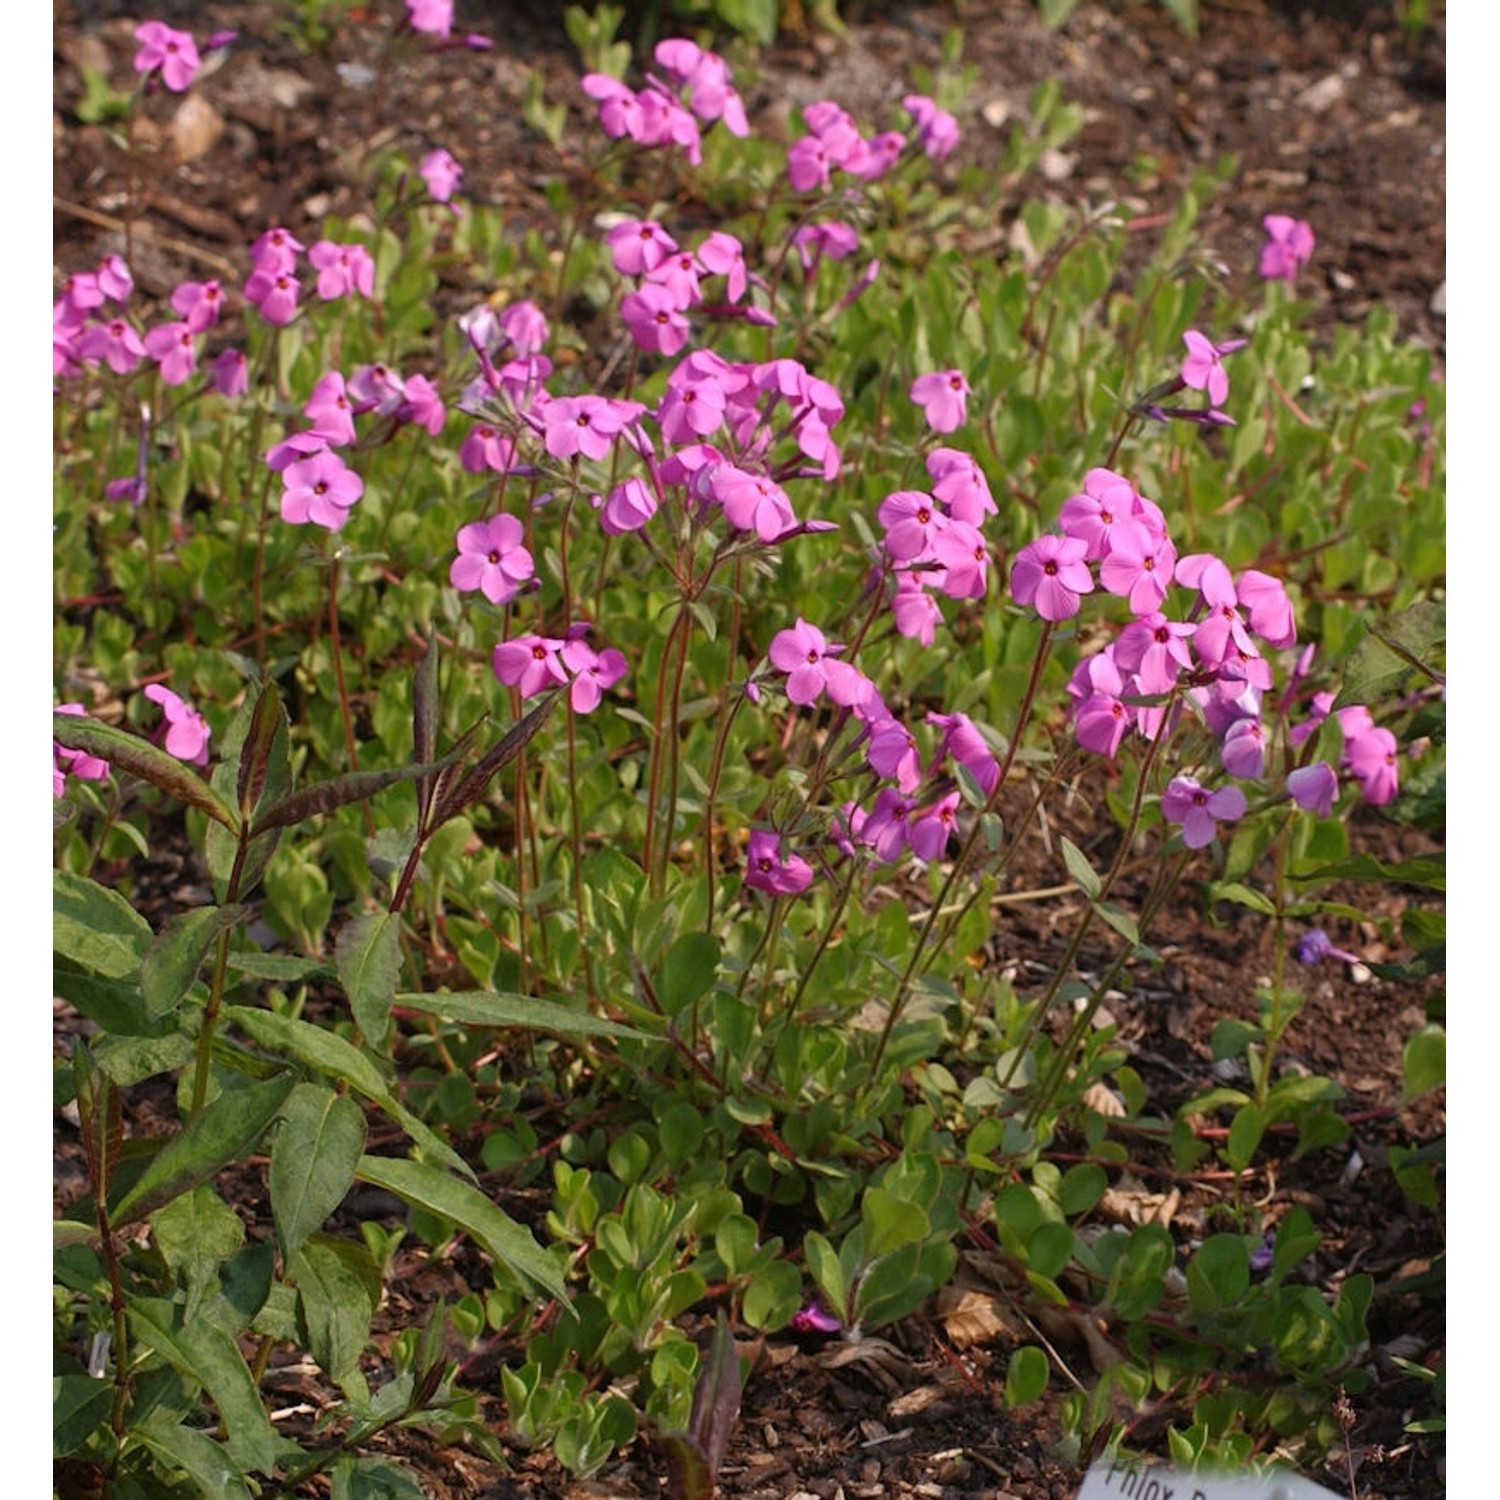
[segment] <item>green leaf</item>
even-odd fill
[[[395,1004],[402,1008],[436,1016],[457,1024],[520,1028],[576,1036],[610,1036],[649,1040],[648,1034],[628,1026],[567,1007],[557,1002],[511,992],[472,991],[435,993],[402,992],[395,996]]]
[[[107,761],[113,768],[134,774],[187,805],[199,808],[211,819],[233,832],[240,826],[232,808],[191,768],[165,751],[132,734],[87,717],[54,712],[54,739],[66,748],[78,750]]]
[[[1094,911],[1103,922],[1124,939],[1134,945],[1140,944],[1140,936],[1138,923],[1132,915],[1112,903],[1097,903],[1094,907]]]
[[[409,1204],[448,1219],[470,1234],[489,1254],[508,1269],[547,1292],[569,1307],[565,1282],[556,1264],[539,1246],[530,1232],[499,1209],[486,1195],[468,1183],[427,1164],[405,1159],[364,1155],[360,1160],[356,1175],[363,1180],[392,1192]]]
[[[1243,1171],[1248,1167],[1264,1134],[1265,1122],[1260,1109],[1253,1101],[1240,1106],[1231,1122],[1225,1149],[1225,1159],[1234,1171]]]
[[[865,1256],[870,1263],[900,1248],[924,1240],[929,1232],[928,1216],[919,1205],[875,1185],[866,1191],[862,1204],[862,1219],[865,1235]]]
[[[509,728],[498,742],[454,785],[444,788],[432,817],[432,827],[436,828],[464,811],[482,796],[494,776],[520,753],[545,723],[559,700],[559,694],[555,691],[545,696],[524,717]]]
[[[1386,864],[1369,855],[1359,855],[1350,859],[1320,866],[1311,871],[1297,874],[1291,877],[1299,881],[1338,881],[1389,882],[1412,885],[1441,891],[1446,889],[1446,865],[1443,856],[1420,857],[1394,864]]]
[[[287,794],[257,813],[251,832],[256,838],[268,832],[297,824],[311,817],[328,813],[348,804],[368,800],[389,787],[435,773],[451,763],[451,755],[436,762],[423,765],[344,774]]]
[[[244,1243],[244,1223],[209,1184],[204,1183],[151,1215],[152,1238],[164,1261],[188,1290],[190,1310],[209,1286],[216,1285],[221,1265],[232,1258]]]
[[[1403,1050],[1403,1065],[1405,1082],[1404,1097],[1409,1100],[1431,1089],[1444,1085],[1446,1077],[1446,1036],[1443,1027],[1430,1023],[1409,1038]]]
[[[250,1493],[236,1464],[223,1446],[201,1432],[181,1426],[169,1410],[157,1408],[142,1422],[127,1429],[127,1440],[139,1441],[169,1470],[182,1470],[207,1500],[250,1500]]]
[[[1035,1345],[1027,1345],[1013,1350],[1008,1363],[1005,1385],[1005,1398],[1007,1406],[1016,1407],[1038,1399],[1046,1390],[1050,1372],[1049,1362],[1043,1350]]]
[[[712,989],[721,955],[720,942],[710,934],[701,931],[686,933],[678,937],[668,950],[663,961],[658,996],[666,1015],[675,1016]]]
[[[390,1031],[390,1010],[400,976],[401,956],[399,941],[401,916],[387,912],[364,914],[343,925],[335,943],[335,958],[342,986],[350,1002],[355,1021],[368,1044],[384,1052]]]
[[[1219,1233],[1205,1240],[1189,1262],[1186,1276],[1190,1303],[1198,1314],[1214,1313],[1232,1307],[1245,1296],[1250,1284],[1249,1252],[1243,1237],[1233,1233]]]
[[[163,1299],[137,1297],[129,1304],[128,1315],[134,1336],[154,1349],[178,1371],[204,1388],[215,1404],[228,1437],[227,1452],[240,1469],[270,1474],[276,1464],[277,1438],[260,1399],[253,1376],[234,1339],[207,1319],[193,1318],[178,1328],[175,1305]]]
[[[53,874],[53,950],[90,973],[117,980],[135,979],[145,952],[152,940],[151,927],[122,896],[87,878],[57,869]]]
[[[413,759],[420,763],[430,763],[436,755],[438,716],[438,657],[435,640],[429,632],[427,647],[413,675],[412,695],[413,705]],[[417,828],[424,833],[427,829],[427,820],[437,783],[437,773],[427,773],[417,778],[416,789],[418,808]]]
[[[803,1251],[808,1270],[827,1302],[829,1311],[844,1324],[849,1324],[849,1313],[846,1282],[839,1257],[826,1237],[817,1231],[810,1231],[804,1236]]]
[[[1081,850],[1068,838],[1062,837],[1060,841],[1065,864],[1072,879],[1091,901],[1097,901],[1102,888],[1100,879]]]
[[[1265,894],[1236,881],[1214,883],[1209,891],[1212,901],[1227,901],[1247,908],[1262,915],[1274,916],[1276,909],[1274,903]]]
[[[370,1457],[355,1458],[345,1455],[336,1462],[331,1472],[331,1500],[424,1500],[421,1487],[411,1472],[390,1460]]]
[[[276,790],[286,785],[288,780],[287,751],[288,722],[279,692],[273,683],[267,681],[258,696],[240,749],[236,797],[242,821],[249,819],[268,783]]]
[[[112,1406],[114,1387],[112,1382],[92,1378],[80,1372],[53,1377],[53,1411],[54,1415],[53,1446],[54,1457],[64,1456],[80,1448],[96,1429],[108,1423]]]
[[[298,1083],[288,1100],[273,1143],[269,1176],[271,1205],[284,1260],[290,1262],[306,1238],[320,1227],[348,1193],[366,1139],[363,1111],[351,1096],[320,1085]]]
[[[169,919],[147,950],[141,962],[140,979],[146,1012],[153,1020],[175,1010],[196,980],[205,956],[220,934],[239,924],[250,910],[244,904],[224,907],[208,906],[181,913]]]
[[[193,1188],[256,1147],[289,1094],[295,1079],[287,1072],[260,1083],[222,1093],[196,1118],[162,1147],[130,1191],[115,1206],[110,1216],[111,1228],[118,1228],[145,1217],[182,1193]]]
[[[357,1364],[370,1337],[370,1322],[380,1295],[380,1274],[364,1245],[314,1234],[305,1241],[288,1267],[288,1279],[296,1285],[309,1350],[321,1368],[360,1404],[358,1396],[368,1394]]]
[[[1057,1200],[1063,1212],[1071,1217],[1090,1211],[1102,1197],[1108,1186],[1108,1177],[1102,1167],[1093,1162],[1082,1162],[1070,1167],[1058,1185]]]
[[[473,1176],[472,1170],[442,1138],[393,1098],[381,1073],[369,1057],[347,1040],[310,1023],[249,1007],[225,1006],[222,1013],[225,1021],[237,1026],[258,1043],[272,1052],[289,1056],[317,1072],[345,1082],[398,1121],[417,1144],[431,1156],[464,1175]]]

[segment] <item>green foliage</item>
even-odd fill
[[[472,201],[458,219],[425,200],[398,153],[373,152],[354,211],[323,229],[372,253],[376,296],[310,304],[284,329],[247,314],[250,394],[170,393],[154,373],[60,381],[55,499],[57,691],[95,711],[53,716],[66,782],[55,833],[55,991],[93,1026],[53,1077],[58,1108],[76,1103],[89,1192],[57,1229],[55,1452],[116,1469],[124,1493],[289,1491],[323,1473],[335,1497],[413,1495],[412,1475],[366,1450],[385,1427],[408,1422],[496,1451],[443,1345],[504,1333],[506,1437],[586,1477],[650,1432],[682,1497],[710,1495],[740,1403],[736,1330],[776,1336],[817,1303],[852,1346],[918,1312],[972,1247],[1000,1260],[1033,1307],[1102,1319],[1114,1358],[1092,1389],[1062,1398],[1072,1433],[1095,1434],[1120,1402],[1180,1401],[1172,1454],[1240,1461],[1274,1440],[1318,1441],[1331,1393],[1361,1377],[1372,1286],[1355,1272],[1330,1295],[1302,1274],[1320,1238],[1306,1211],[1247,1191],[1276,1153],[1309,1154],[1348,1137],[1338,1086],[1285,1064],[1302,1008],[1288,946],[1320,917],[1362,918],[1328,883],[1415,890],[1383,981],[1418,987],[1430,1019],[1403,1043],[1408,1098],[1444,1084],[1442,857],[1373,858],[1350,841],[1351,786],[1328,818],[1298,813],[1284,794],[1287,767],[1344,754],[1337,714],[1290,745],[1315,687],[1422,746],[1390,816],[1432,834],[1445,817],[1443,396],[1425,352],[1400,345],[1383,313],[1315,348],[1284,289],[1225,285],[1196,238],[1199,217],[1233,165],[1202,169],[1142,263],[1117,212],[1058,202],[1035,170],[1083,125],[1083,108],[1044,84],[984,175],[906,151],[885,177],[790,193],[783,146],[704,124],[702,165],[607,140],[536,77],[522,115],[572,166],[548,190],[555,221],[520,234],[507,210]],[[458,457],[474,417],[450,411],[441,433],[366,411],[348,456],[365,490],[337,535],[282,522],[264,460],[328,370],[428,371],[447,402],[481,374],[471,341],[438,316],[453,288],[493,311],[550,310],[548,394],[661,403],[670,361],[622,342],[615,305],[628,290],[601,235],[622,218],[653,218],[686,245],[712,228],[736,235],[756,280],[710,331],[715,356],[778,381],[815,377],[753,445],[711,429],[808,524],[771,537],[667,483],[646,529],[606,535],[593,512],[627,475],[657,481],[623,442],[602,459],[554,452],[501,400],[483,413],[523,454],[503,477]],[[1093,781],[1059,713],[1073,669],[1128,612],[1097,589],[1074,620],[1046,622],[1016,603],[998,572],[1104,464],[1162,505],[1178,547],[1282,578],[1317,656],[1270,730],[1277,754],[1198,866],[1161,802],[1173,774],[1220,779],[1219,747],[1183,686],[1132,706],[1170,710],[1158,738],[1133,737]],[[1270,927],[1271,979],[1213,1029],[1213,1061],[1241,1070],[1164,1116],[1102,1006],[1128,969],[1153,965],[1152,922],[1168,907]],[[945,808],[931,858],[895,866],[845,821],[879,785],[858,714],[790,701],[770,643],[801,617],[871,678],[921,767],[941,760],[945,715],[964,714],[991,755],[922,781],[909,815]],[[990,485],[984,598],[942,599],[930,641],[891,628],[881,502],[938,480],[926,462],[951,440]],[[591,713],[573,683],[524,698],[491,671],[496,641],[585,627],[630,668]],[[394,1335],[389,1368],[372,1376],[371,1324],[406,1244],[441,1256],[462,1235],[484,1256],[483,1285]],[[998,970],[1012,858],[1025,847],[1078,914],[1051,975]],[[1194,1244],[1158,1222],[1104,1229],[1109,1192],[1144,1158],[1155,1172],[1230,1181],[1223,1213]],[[1190,327],[1250,336],[1232,364],[1234,429],[1156,422]],[[458,531],[499,511],[523,521],[533,578],[501,606],[447,584]],[[340,1392],[317,1439],[284,1437],[261,1392],[253,1344],[296,1348]],[[203,772],[164,749],[146,683],[169,681],[206,716],[211,760]],[[629,78],[620,6],[566,16],[588,69]],[[918,376],[949,368],[972,387],[963,429],[935,435],[907,395]],[[1442,1142],[1392,1147],[1390,1170],[1413,1203],[1441,1216]],[[767,40],[775,4],[687,0],[673,12]],[[1049,1391],[1049,1353],[1030,1343],[1007,1351],[1006,1401],[1023,1406]],[[768,887],[745,857],[752,832],[807,863],[806,890]],[[968,72],[956,32],[922,90],[964,119]],[[200,896],[152,896],[146,865],[164,848],[205,870]],[[104,500],[103,487],[139,439],[150,482],[140,508]],[[1104,784],[1096,829],[1053,833],[1046,811]],[[128,1131],[136,1090],[153,1083],[178,1112],[161,1134]],[[339,1207],[363,1188],[394,1196],[402,1217],[350,1229]],[[247,1227],[226,1176],[266,1162],[267,1206]],[[344,9],[319,2],[294,23],[306,46],[333,47]],[[806,229],[854,231],[851,258],[792,243]],[[789,427],[821,402],[838,460]]]

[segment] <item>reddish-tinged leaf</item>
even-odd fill
[[[278,734],[285,735],[287,721],[279,693],[273,683],[266,682],[256,703],[250,725],[241,746],[237,798],[242,818],[248,820],[265,786],[272,752]]]
[[[554,690],[545,697],[525,716],[509,728],[495,746],[449,791],[441,799],[433,817],[434,829],[461,813],[478,800],[496,774],[520,753],[540,729],[558,702],[558,691]]]

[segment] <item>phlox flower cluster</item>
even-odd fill
[[[684,39],[671,39],[658,43],[653,55],[657,70],[638,92],[606,74],[590,73],[581,80],[584,92],[597,101],[600,126],[611,139],[629,139],[642,147],[678,146],[694,167],[702,162],[701,126],[720,121],[731,134],[742,137],[750,134],[743,103],[731,81],[731,73],[722,58]]]
[[[133,63],[135,70],[148,78],[159,76],[168,89],[174,92],[183,92],[190,87],[201,65],[201,59],[195,41],[189,33],[175,29],[158,20],[152,20],[135,27],[134,36],[139,45]]]
[[[1082,490],[1064,502],[1059,516],[1060,534],[1045,535],[1019,551],[1011,572],[1012,597],[1052,624],[1073,618],[1085,594],[1101,591],[1125,600],[1132,617],[1103,648],[1080,661],[1069,683],[1074,737],[1084,749],[1112,758],[1130,733],[1152,742],[1172,730],[1185,710],[1192,711],[1218,744],[1219,768],[1237,781],[1261,783],[1286,702],[1268,721],[1263,711],[1276,683],[1272,654],[1296,643],[1294,608],[1280,580],[1253,568],[1236,575],[1211,553],[1177,557],[1159,507],[1138,493],[1127,478],[1103,468],[1089,471]],[[1162,811],[1192,849],[1213,841],[1217,822],[1237,820],[1248,805],[1238,785],[1212,787],[1187,774],[1173,778],[1162,798]],[[1341,768],[1359,785],[1365,801],[1378,804],[1394,797],[1397,783],[1395,737],[1370,723],[1367,711],[1346,709],[1338,715],[1346,746]],[[1337,791],[1337,777],[1323,761],[1291,768],[1281,791],[1303,809],[1327,817]],[[1294,751],[1329,710],[1315,699],[1311,721],[1288,732],[1288,748]],[[1305,652],[1291,683],[1306,675],[1309,660]],[[1169,597],[1183,606],[1168,614]]]
[[[880,179],[894,167],[909,143],[905,132],[890,130],[866,139],[846,110],[832,100],[821,100],[803,107],[803,118],[809,133],[791,145],[787,159],[788,181],[798,193],[830,190],[836,172],[865,183]],[[937,162],[949,155],[958,143],[959,131],[955,118],[926,96],[910,94],[901,103],[913,120],[911,143]]]
[[[629,667],[623,654],[612,646],[598,652],[586,641],[590,627],[585,623],[575,623],[561,639],[530,634],[499,642],[492,654],[492,668],[498,681],[517,690],[523,700],[555,687],[567,686],[570,706],[575,713],[590,714],[602,700],[602,695],[624,677]]]
[[[162,709],[165,722],[164,746],[169,753],[190,764],[203,765],[207,764],[210,729],[202,715],[171,690],[160,684],[149,684],[144,689],[144,696]]]
[[[1316,242],[1312,228],[1308,223],[1284,215],[1269,214],[1261,222],[1268,238],[1260,254],[1259,273],[1263,279],[1293,282],[1301,269],[1310,261]]]
[[[106,781],[110,774],[109,763],[100,758],[67,748],[53,741],[53,789],[55,798],[65,795],[67,774],[83,780]],[[87,711],[81,703],[73,702],[59,705],[55,711],[73,716],[87,716]]]

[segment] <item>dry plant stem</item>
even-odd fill
[[[1039,688],[1043,671],[1049,657],[1054,627],[1053,622],[1046,622],[1023,697],[995,784],[940,889],[937,898],[930,906],[915,945],[897,986],[861,1092],[865,1095],[873,1087],[891,1035],[909,1000],[917,969],[924,957],[941,912],[947,905],[955,886],[968,870],[988,819],[998,805],[1012,767]]]
[[[598,1000],[591,946],[582,940],[589,929],[585,909],[583,875],[583,835],[578,793],[576,715],[570,702],[567,706],[567,739],[568,795],[570,812],[571,856],[573,894],[587,993],[591,1006]]]

